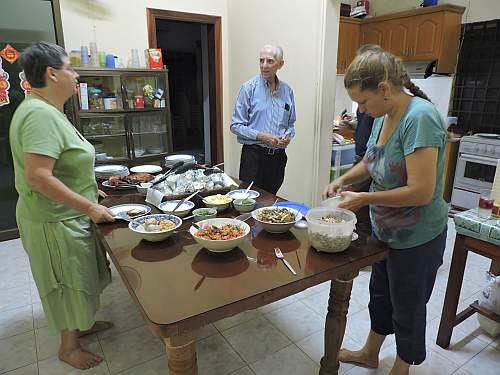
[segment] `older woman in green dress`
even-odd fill
[[[71,68],[66,52],[59,46],[47,43],[39,43],[26,49],[20,58],[20,63],[32,88],[32,92],[17,109],[13,117],[10,129],[10,139],[15,171],[15,184],[19,197],[17,205],[16,216],[22,242],[29,257],[31,268],[40,296],[49,327],[52,332],[61,336],[59,358],[77,368],[86,369],[96,366],[102,361],[101,357],[82,348],[78,338],[87,333],[108,328],[112,325],[108,322],[95,322],[95,314],[99,306],[99,295],[111,279],[107,261],[96,240],[91,223],[113,221],[113,217],[105,207],[97,203],[98,190],[94,175],[94,149],[66,118],[63,112],[63,105],[76,91],[78,74]]]

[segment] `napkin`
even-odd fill
[[[152,188],[148,188],[146,196],[146,202],[151,204],[156,207],[158,207],[162,201],[164,194],[157,190]]]

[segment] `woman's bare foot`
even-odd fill
[[[372,369],[378,368],[378,358],[370,355],[363,350],[356,351],[352,351],[345,349],[341,349],[339,353],[339,361],[341,362],[355,364],[355,365]]]
[[[89,369],[98,365],[102,362],[103,358],[93,353],[89,352],[82,348],[78,348],[68,351],[63,351],[62,348],[59,352],[59,359],[78,369]]]
[[[78,331],[78,338],[91,334],[104,331],[113,327],[114,327],[114,323],[107,321],[96,321],[92,327],[88,330],[82,331]]]

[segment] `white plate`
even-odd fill
[[[116,205],[108,208],[113,214],[114,216],[118,216],[125,219],[126,220],[130,220],[134,218],[142,216],[150,213],[151,212],[151,208],[149,206],[140,204],[123,204],[119,205]],[[131,210],[133,209],[139,209],[144,211],[143,213],[135,216],[131,217],[126,213]]]
[[[152,174],[157,173],[162,171],[162,169],[160,166],[154,165],[139,165],[141,166],[136,166],[132,168],[130,168],[130,171],[134,173],[150,173]]]
[[[243,198],[239,198],[238,195],[243,195],[246,189],[238,189],[236,190],[232,190],[226,194],[234,199],[241,199]],[[254,190],[249,190],[247,194],[248,194],[248,198],[255,199],[259,197],[260,195],[260,193]]]
[[[357,233],[353,232],[352,235],[352,241],[354,241],[358,239],[359,237],[359,235]]]
[[[500,136],[499,134],[489,133],[476,133],[475,136],[477,136],[485,138],[496,139],[500,138]]]
[[[136,185],[130,185],[130,184],[115,186],[109,185],[109,182],[107,181],[103,181],[102,184],[105,187],[110,189],[119,190],[134,189],[138,186]]]
[[[95,173],[107,174],[111,174],[115,173],[117,174],[121,172],[128,171],[127,167],[123,165],[102,165],[94,168]]]

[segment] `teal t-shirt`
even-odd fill
[[[371,192],[384,191],[402,187],[407,185],[407,174],[405,157],[414,152],[416,148],[431,147],[438,149],[436,184],[432,200],[428,205],[403,207],[396,208],[374,205],[370,205],[370,215],[374,234],[382,241],[386,242],[393,249],[405,249],[421,245],[435,238],[443,231],[448,219],[448,210],[447,205],[443,198],[443,180],[444,156],[447,134],[443,119],[433,104],[419,97],[413,97],[410,102],[399,124],[384,146],[376,146],[383,123],[383,118],[375,119],[370,137],[367,144],[367,150],[363,160],[369,171],[372,178]],[[421,169],[430,168],[422,164]]]

